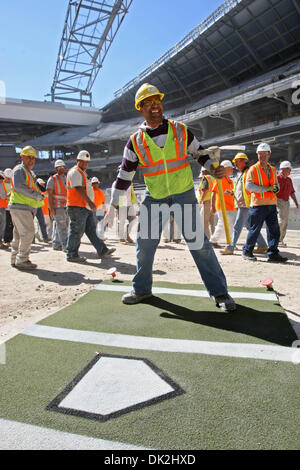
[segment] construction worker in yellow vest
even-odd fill
[[[277,198],[276,193],[280,190],[277,179],[276,168],[269,164],[269,160],[271,156],[271,149],[268,143],[263,142],[257,146],[257,155],[258,159],[257,163],[249,168],[246,179],[246,187],[247,191],[251,192],[251,200],[249,212],[249,230],[246,242],[243,248],[243,258],[255,262],[257,258],[253,254],[253,250],[259,234],[264,223],[266,224],[268,243],[268,247],[267,251],[268,261],[276,263],[285,262],[289,259],[279,254],[278,245],[280,236],[280,232],[277,215]]]
[[[35,234],[34,218],[36,213],[37,208],[43,206],[44,195],[39,190],[37,185],[36,178],[31,172],[35,164],[37,156],[37,152],[32,146],[26,146],[21,151],[20,155],[22,163],[16,166],[13,170],[11,195],[8,207],[10,211],[13,224],[13,239],[11,245],[11,265],[22,270],[30,270],[34,269],[38,266],[29,260],[29,256],[32,242]]]
[[[199,203],[201,207],[201,214],[203,218],[204,224],[204,231],[209,240],[214,231],[215,227],[214,215],[211,211],[212,190],[215,182],[215,178],[203,167],[200,173],[199,190]]]
[[[248,219],[251,195],[251,194],[246,188],[246,178],[249,167],[249,163],[248,156],[242,152],[238,152],[232,161],[238,171],[237,175],[234,180],[233,194],[235,201],[235,205],[237,208],[237,212],[231,236],[232,243],[227,245],[220,253],[224,255],[233,255],[237,243],[242,231],[243,227],[249,228]],[[257,248],[253,251],[257,253],[262,253],[266,252],[268,247],[266,242],[261,233],[259,233],[257,240]]]
[[[215,168],[211,159],[220,155],[220,148],[214,147],[206,150],[204,155],[199,152],[205,151],[197,139],[184,124],[164,117],[162,101],[164,94],[159,91],[157,87],[145,82],[137,91],[135,97],[135,107],[144,118],[139,130],[130,137],[124,149],[122,164],[112,190],[111,204],[117,207],[120,196],[130,187],[133,176],[138,167],[143,175],[146,186],[145,198],[140,204],[138,233],[136,242],[137,264],[137,270],[133,280],[133,291],[121,297],[124,304],[135,304],[143,301],[152,296],[152,269],[156,250],[159,244],[164,223],[169,220],[170,214],[174,216],[175,222],[181,226],[182,233],[204,283],[210,296],[214,297],[217,306],[227,312],[232,311],[236,309],[235,303],[228,293],[226,279],[212,247],[204,233],[197,199],[195,194],[193,176],[188,156],[190,154],[215,177],[222,178],[224,174],[224,167]]]

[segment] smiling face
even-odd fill
[[[160,97],[159,95],[154,95],[142,101],[139,111],[144,117],[148,126],[153,127],[158,127],[162,123],[163,119],[163,108]]]
[[[36,158],[32,156],[30,156],[22,155],[21,158],[22,161],[26,167],[30,170],[32,170],[35,164]]]
[[[267,166],[268,163],[271,155],[271,152],[267,151],[259,151],[257,152],[258,160],[261,166]]]
[[[236,159],[234,163],[238,171],[243,171],[246,165],[246,159],[241,158],[237,158],[239,159]]]

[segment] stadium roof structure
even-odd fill
[[[150,66],[115,93],[115,99],[103,107],[103,120],[108,121],[125,119],[136,115],[133,104],[136,90],[145,81],[157,86],[165,94],[164,105],[165,109],[180,108],[189,109],[193,104],[209,95],[235,86],[245,81],[267,72],[300,57],[300,8],[298,0],[227,0],[203,22],[195,28],[178,43]]]

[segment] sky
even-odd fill
[[[110,48],[92,89],[94,107],[101,108],[114,98],[114,93],[150,65],[172,47],[224,2],[220,0],[169,0],[133,0],[128,12]],[[6,97],[43,101],[52,99],[44,95],[50,92],[54,76],[58,52],[69,0],[0,0],[0,81],[5,82]]]

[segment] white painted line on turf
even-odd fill
[[[275,361],[292,362],[295,349],[291,347],[277,346],[260,344],[234,343],[217,342],[177,339],[136,336],[118,334],[76,330],[40,325],[33,325],[21,333],[25,335],[42,338],[76,342],[121,348],[185,353],[202,354],[218,356],[259,359]]]
[[[69,433],[24,423],[0,419],[0,450],[142,450],[146,448],[128,444],[95,438],[90,437],[77,434]]]
[[[158,287],[153,287],[152,290],[153,294],[170,294],[187,296],[200,297],[210,297],[207,291],[198,290],[178,289]],[[269,293],[233,292],[229,292],[233,298],[246,298],[260,300],[278,301],[275,293]],[[120,286],[114,285],[100,284],[94,289],[103,291],[126,292],[130,292],[133,288],[130,286]]]

